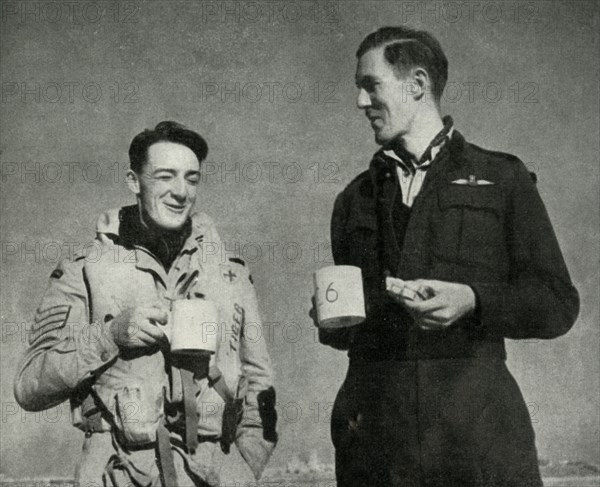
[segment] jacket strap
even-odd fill
[[[240,397],[243,388],[242,379],[238,384],[236,395],[234,395],[227,385],[220,370],[217,366],[209,367],[209,384],[219,395],[224,401],[224,406],[222,420],[222,431],[220,441],[222,451],[226,454],[230,454],[230,445],[234,442],[237,435],[238,426],[242,419],[244,398]]]
[[[82,418],[81,423],[81,428],[85,433],[87,437],[93,433],[106,431],[102,422],[102,410],[98,405],[99,398],[97,401],[93,390],[84,398],[81,404],[81,413]]]
[[[213,387],[214,389],[224,401],[226,403],[232,402],[236,398],[232,392],[227,385],[222,374],[220,370],[217,366],[211,366],[209,369],[208,378],[210,387]]]
[[[157,443],[158,463],[162,479],[162,483],[164,487],[178,487],[177,476],[175,468],[173,456],[171,448],[170,435],[166,427],[163,418],[160,422],[157,431]]]
[[[182,383],[184,404],[185,424],[185,436],[188,452],[193,453],[197,449],[198,443],[198,417],[196,399],[197,387],[194,378],[193,372],[185,369],[180,369]]]

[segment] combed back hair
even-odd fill
[[[200,164],[205,158],[208,152],[208,148],[206,143],[202,136],[197,133],[174,121],[164,121],[157,124],[155,128],[151,130],[147,129],[135,136],[130,145],[129,150],[130,167],[135,173],[140,173],[144,165],[147,161],[148,149],[150,146],[158,142],[168,142],[177,143],[185,146],[194,152]]]
[[[431,90],[435,101],[439,103],[448,78],[448,61],[439,42],[428,32],[405,27],[383,27],[365,37],[358,49],[356,55],[359,59],[368,51],[384,45],[384,57],[388,63],[394,67],[399,74],[405,74],[409,69],[420,67],[427,71],[431,82]]]

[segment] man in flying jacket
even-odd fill
[[[200,176],[200,165],[207,155],[206,141],[198,134],[175,122],[161,122],[152,130],[145,130],[134,138],[129,149],[131,168],[126,179],[136,197],[138,204],[109,211],[98,218],[93,252],[63,262],[52,272],[46,293],[36,313],[27,351],[15,380],[15,398],[24,409],[35,412],[70,400],[74,425],[86,433],[82,451],[74,479],[80,486],[163,485],[169,487],[219,485],[220,469],[234,441],[257,479],[261,474],[277,440],[274,390],[271,364],[261,328],[256,296],[247,267],[241,258],[225,255],[213,223],[207,215],[193,212]],[[170,353],[165,331],[169,326],[171,305],[177,299],[204,299],[214,302],[218,311],[218,323],[211,323],[203,332],[217,334],[217,351],[211,356],[176,356]],[[251,341],[245,333],[247,327],[252,325]]]
[[[428,33],[403,27],[385,27],[365,37],[357,52],[358,107],[365,112],[381,149],[373,156],[369,169],[356,177],[336,199],[330,228],[335,264],[361,267],[368,315],[362,324],[347,329],[319,329],[320,342],[349,353],[349,370],[334,404],[331,424],[338,486],[467,487],[541,487],[533,430],[526,405],[516,383],[506,367],[505,339],[553,338],[565,334],[575,322],[579,308],[578,294],[573,286],[551,224],[532,177],[518,157],[483,149],[465,141],[449,117],[440,116],[440,101],[447,78],[448,62],[438,41]],[[388,278],[401,279],[390,289],[386,284]]]

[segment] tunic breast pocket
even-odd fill
[[[485,185],[479,186],[461,185],[449,183],[439,190],[438,195],[439,212],[434,223],[434,242],[433,251],[435,256],[443,260],[468,264],[474,264],[492,267],[497,267],[494,263],[504,259],[506,255],[506,245],[504,231],[504,223],[505,209],[502,191],[496,185]]]

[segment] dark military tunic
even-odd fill
[[[332,331],[320,330],[320,341],[333,347],[349,351],[350,369],[337,397],[332,418],[332,436],[336,452],[336,472],[339,486],[482,486],[541,487],[533,431],[527,409],[517,384],[505,366],[505,338],[553,338],[568,332],[579,313],[579,297],[573,286],[546,211],[528,171],[520,160],[508,154],[487,151],[469,143],[457,131],[435,158],[411,209],[402,204],[395,162],[378,151],[368,170],[360,175],[336,198],[331,227],[335,264],[354,265],[362,269],[367,310],[367,321],[353,328]],[[402,307],[385,294],[385,277],[389,275],[408,280],[421,278],[463,283],[473,287],[477,301],[476,311],[441,332],[421,330]]]

